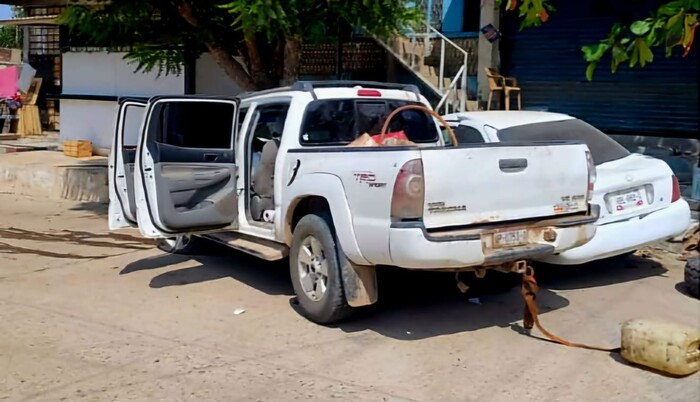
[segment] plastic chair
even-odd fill
[[[505,96],[505,110],[510,110],[510,96],[511,92],[517,94],[518,105],[518,109],[522,111],[521,96],[521,90],[518,86],[517,79],[512,77],[505,77],[499,74],[495,69],[489,68],[485,68],[488,79],[490,92],[489,94],[488,101],[487,110],[490,110],[494,92],[504,92]]]

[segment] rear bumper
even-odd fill
[[[409,269],[432,270],[451,270],[471,267],[496,265],[513,261],[544,256],[574,248],[586,243],[595,235],[596,227],[593,223],[597,218],[597,210],[594,214],[572,220],[558,220],[559,225],[553,225],[551,220],[541,225],[527,224],[498,229],[442,232],[438,235],[428,233],[421,224],[394,224],[390,230],[389,242],[391,265]],[[493,234],[500,230],[514,230],[523,228],[528,230],[528,245],[505,248],[492,248]]]
[[[537,260],[549,263],[563,265],[575,265],[623,254],[634,250],[647,244],[673,237],[682,233],[687,229],[690,223],[690,210],[686,200],[680,199],[666,208],[651,213],[647,215],[620,222],[615,222],[599,226],[592,240],[584,245],[569,250],[557,255],[550,255],[536,258]]]

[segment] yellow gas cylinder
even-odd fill
[[[627,321],[623,324],[621,331],[622,335],[621,352],[622,357],[628,361],[649,367],[675,375],[688,375],[700,370],[700,329],[691,328],[677,324],[640,319]]]

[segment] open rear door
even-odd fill
[[[113,230],[136,226],[137,219],[134,186],[134,168],[137,146],[145,110],[147,104],[146,100],[132,99],[124,99],[120,101],[115,123],[114,136],[109,162],[109,228]]]
[[[173,237],[179,234],[203,233],[226,229],[234,229],[237,225],[237,205],[236,182],[238,172],[234,149],[237,125],[238,99],[181,96],[153,98],[149,101],[137,152],[135,182],[138,226],[145,237]]]

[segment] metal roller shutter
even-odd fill
[[[623,1],[609,2],[596,0],[592,1],[554,1],[557,10],[542,27],[518,30],[517,13],[504,13],[503,36],[501,46],[502,70],[505,75],[517,77],[523,92],[523,107],[529,109],[539,109],[570,114],[585,120],[609,133],[631,134],[697,138],[700,131],[698,78],[700,53],[696,45],[686,58],[680,57],[680,49],[676,49],[672,58],[666,59],[662,49],[654,49],[654,62],[644,68],[630,69],[627,65],[621,66],[616,75],[610,72],[609,58],[603,60],[596,71],[593,82],[588,82],[585,77],[586,64],[580,49],[583,45],[595,43],[605,37],[613,23],[625,18],[628,10],[637,10],[633,17],[641,18],[663,1]]]

